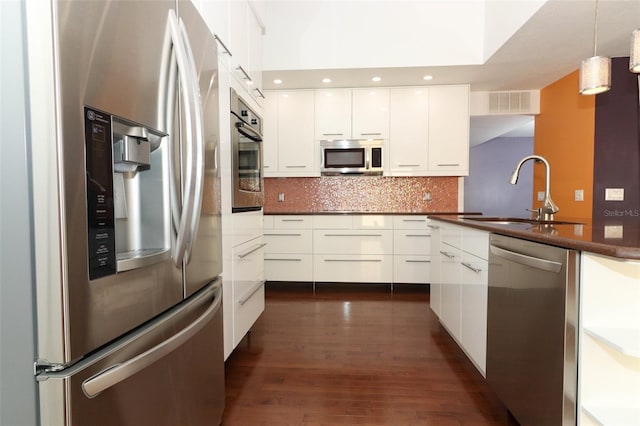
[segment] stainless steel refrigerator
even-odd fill
[[[224,407],[224,375],[222,323],[220,180],[217,157],[219,139],[217,45],[210,31],[190,1],[162,0],[146,1],[71,0],[26,2],[31,133],[38,344],[35,371],[39,386],[41,423],[76,425],[219,425]]]

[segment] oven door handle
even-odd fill
[[[248,127],[242,122],[237,122],[235,125],[239,133],[248,138],[256,142],[262,142],[262,138],[260,134],[256,131],[250,127]]]

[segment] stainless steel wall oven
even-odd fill
[[[232,173],[233,189],[232,212],[240,212],[260,210],[263,206],[264,201],[262,147],[262,120],[232,88],[231,91],[231,131],[232,153]]]

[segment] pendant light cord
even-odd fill
[[[598,56],[596,55],[597,47],[597,32],[598,12],[598,0],[595,0],[595,10],[594,29],[594,52],[593,57]]]

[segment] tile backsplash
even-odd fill
[[[454,212],[458,210],[458,177],[384,177],[362,176],[327,176],[314,178],[265,178],[265,213],[310,213],[344,211],[365,212],[400,213],[421,212],[425,213],[438,212]]]

